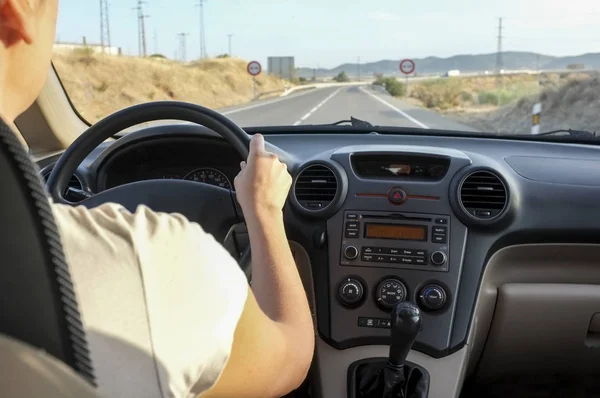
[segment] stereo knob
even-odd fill
[[[445,253],[441,251],[436,251],[432,253],[430,258],[433,265],[440,266],[445,264],[447,260],[447,257]]]
[[[344,249],[344,255],[347,259],[352,260],[357,258],[359,254],[359,253],[358,249],[354,246],[349,246]]]
[[[395,278],[388,278],[380,282],[375,292],[377,304],[384,309],[391,309],[396,306],[399,302],[404,301],[407,295],[407,291],[405,285],[399,280]]]
[[[419,296],[419,302],[421,306],[427,311],[435,311],[441,309],[445,304],[447,299],[447,295],[443,287],[433,284],[432,285],[428,285],[421,289]]]
[[[345,305],[349,307],[355,306],[361,302],[363,298],[364,294],[364,289],[363,285],[359,280],[352,278],[347,278],[342,281],[339,286],[338,291],[338,295],[341,302]]]

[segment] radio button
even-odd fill
[[[389,248],[388,248],[378,248],[378,249],[377,253],[382,254],[387,254],[385,255],[394,254],[390,252],[393,250]]]
[[[346,215],[346,219],[349,220],[358,220],[359,217],[358,214],[353,213],[349,213]]]
[[[413,264],[415,263],[414,258],[406,257],[400,257],[400,263],[405,264]]]
[[[415,264],[422,265],[426,265],[427,263],[427,262],[425,258],[416,258],[415,260]]]
[[[374,260],[374,256],[369,254],[363,254],[362,257],[362,261],[369,262],[373,262]]]
[[[447,243],[447,236],[445,235],[438,235],[434,234],[432,237],[432,242],[437,243]]]
[[[444,252],[440,251],[436,251],[431,254],[431,263],[437,266],[440,266],[446,263],[447,259],[446,255]]]
[[[349,229],[345,231],[345,237],[348,238],[358,238],[359,234],[359,231],[357,230],[353,230]]]
[[[390,256],[389,258],[389,262],[395,263],[399,263],[400,261],[400,257],[398,256]]]
[[[356,258],[357,258],[359,253],[357,248],[354,246],[349,246],[344,249],[344,255],[347,259],[352,260]]]
[[[389,262],[389,256],[385,256],[379,255],[377,256],[375,256],[375,261],[380,262]]]
[[[357,222],[347,222],[346,225],[346,229],[359,229],[359,223]]]
[[[447,225],[448,223],[448,219],[444,218],[435,218],[434,222],[437,224]]]
[[[395,249],[391,248],[389,250],[389,254],[393,254],[392,255],[396,254],[400,254],[400,250],[399,249]]]
[[[364,255],[365,254],[369,254],[374,253],[374,248],[370,247],[363,247],[362,251]]]
[[[414,250],[404,249],[402,249],[400,254],[408,256],[412,256],[415,255]]]
[[[423,250],[417,250],[415,253],[416,256],[422,257],[426,257],[427,255],[427,251]]]
[[[436,234],[444,234],[444,236],[447,232],[447,227],[442,227],[434,226],[433,229],[433,233]]]

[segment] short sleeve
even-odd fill
[[[231,353],[235,329],[245,306],[248,288],[245,276],[229,253],[209,234],[198,225],[177,214],[156,213],[141,205],[133,215],[117,205],[107,204],[92,210],[53,205],[65,252],[72,273],[86,328],[91,331],[90,343],[93,362],[100,363],[98,375],[101,392],[122,396],[152,396],[152,383],[148,379],[152,372],[161,397],[195,397],[210,389],[221,375]],[[140,350],[144,355],[134,350],[127,356],[117,342],[124,342]],[[122,387],[114,385],[116,380],[122,380]]]

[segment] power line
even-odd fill
[[[132,9],[138,11],[138,51],[140,57],[146,57],[147,55],[146,37],[145,26],[145,21],[149,16],[144,14],[143,8],[143,4],[147,4],[147,2],[142,0],[137,0],[137,5]]]
[[[207,54],[205,37],[204,16],[204,4],[207,0],[199,0],[195,7],[199,7],[199,32],[200,38],[199,36],[200,44],[200,58],[202,59],[206,58]]]
[[[101,44],[102,52],[105,53],[105,48],[108,47],[110,53],[111,42],[110,37],[110,31],[108,10],[109,10],[108,0],[100,0],[100,32]]]
[[[179,55],[180,59],[182,62],[186,62],[186,37],[190,34],[181,32],[181,33],[176,34],[179,40]]]

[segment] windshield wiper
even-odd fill
[[[583,130],[563,129],[558,129],[556,130],[549,131],[538,134],[536,135],[541,136],[545,136],[552,135],[560,133],[568,133],[569,136],[576,138],[598,138],[598,137],[595,132],[591,132]]]
[[[351,116],[350,120],[343,120],[330,124],[333,125],[339,125],[347,123],[351,123],[352,127],[365,128],[369,128],[374,127],[371,123],[352,117]]]

